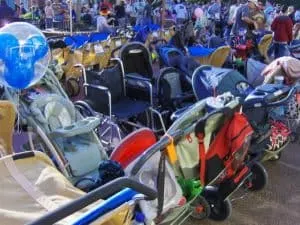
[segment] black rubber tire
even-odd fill
[[[191,215],[192,218],[197,220],[201,220],[209,217],[211,212],[211,209],[209,204],[206,199],[202,196],[198,196],[191,204],[191,210],[193,211]],[[200,204],[203,208],[203,212],[200,213],[196,211],[196,207],[199,206]]]
[[[209,217],[211,219],[217,221],[223,221],[230,217],[230,216],[232,212],[232,205],[230,200],[229,199],[225,199],[225,200],[221,198],[217,188],[206,191],[205,190],[203,194],[208,203],[209,203],[211,211]]]
[[[299,140],[298,134],[296,132],[292,132],[290,135],[290,142],[293,143],[297,143]]]
[[[282,156],[282,152],[279,152],[277,155],[277,157],[273,157],[267,160],[272,162],[280,160],[281,156]]]
[[[267,185],[268,179],[268,174],[266,170],[263,165],[259,162],[255,162],[252,166],[251,168],[252,176],[250,177],[252,185],[249,188],[250,191],[257,191],[261,190]]]

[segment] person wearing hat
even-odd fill
[[[258,0],[247,0],[249,1],[245,4],[241,5],[238,9],[236,13],[235,21],[232,28],[231,35],[231,36],[235,36],[239,35],[240,30],[244,30],[242,29],[249,31],[249,25],[254,25],[255,23],[255,22],[251,17],[252,14],[253,16],[253,12],[256,11],[259,6],[259,4]]]
[[[98,32],[109,33],[113,32],[113,27],[108,24],[107,18],[110,13],[111,12],[107,9],[109,8],[104,7],[102,9],[101,7],[100,14],[97,18],[97,30]]]

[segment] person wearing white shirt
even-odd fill
[[[174,10],[176,14],[176,20],[177,24],[182,24],[187,19],[188,13],[187,9],[186,9],[185,5],[184,5],[180,3],[179,3],[174,6]]]
[[[106,9],[102,9],[100,12],[100,14],[97,18],[97,31],[101,33],[101,32],[105,33],[109,33],[113,32],[113,27],[112,27],[108,24],[106,16],[107,17],[109,13],[110,12]]]

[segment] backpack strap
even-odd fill
[[[197,125],[197,133],[196,135],[198,139],[199,145],[199,152],[200,170],[200,178],[202,185],[205,185],[206,163],[206,154],[204,142],[205,134],[205,121],[200,121]]]

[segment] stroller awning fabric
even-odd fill
[[[189,53],[191,56],[200,57],[206,57],[212,54],[216,49],[214,48],[206,48],[199,46],[193,46],[195,47],[190,47],[188,48],[189,52]]]

